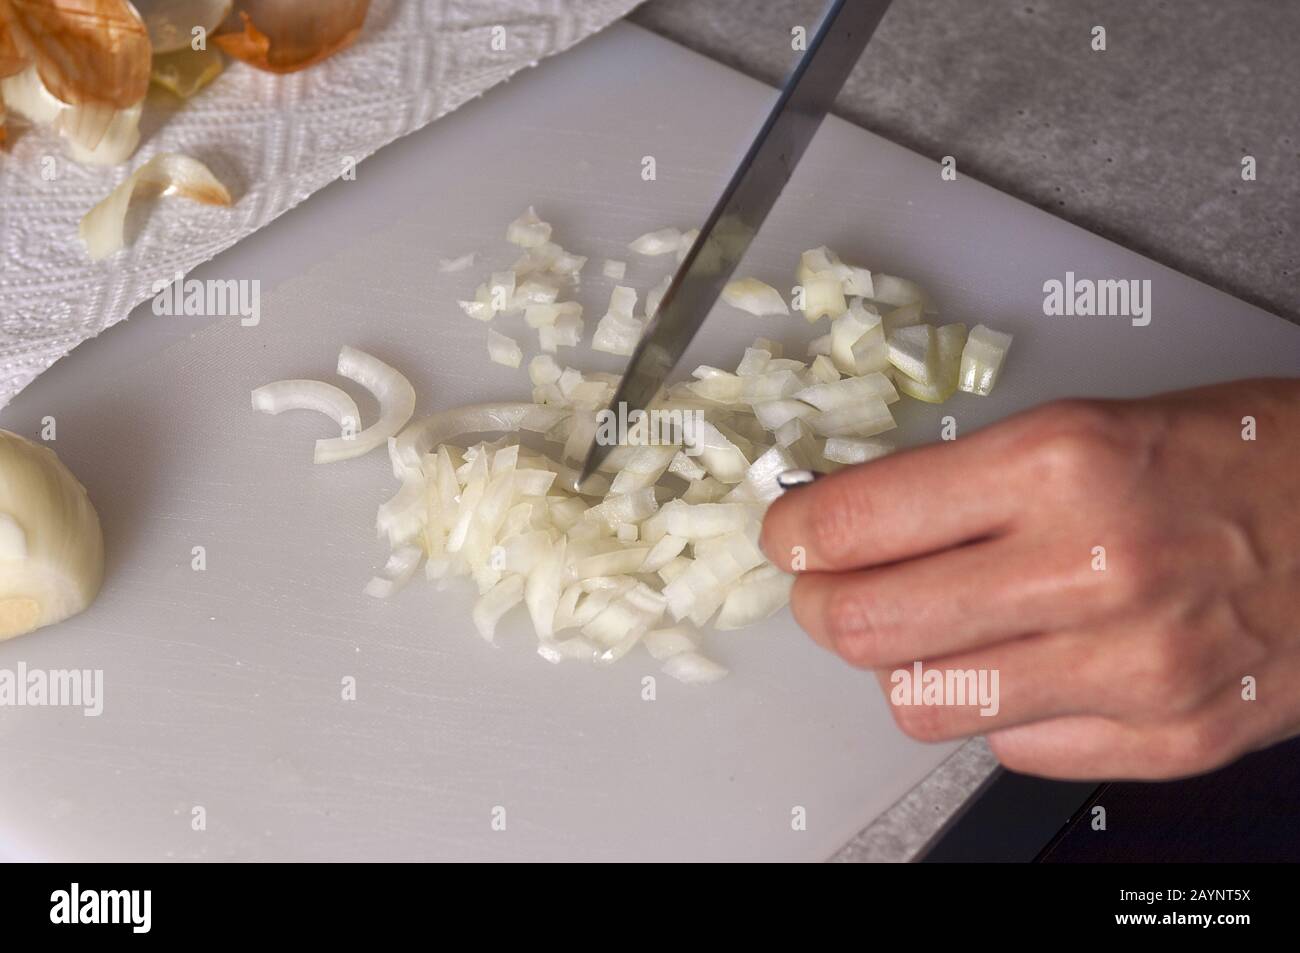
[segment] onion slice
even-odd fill
[[[501,402],[460,407],[447,410],[416,422],[405,428],[397,437],[395,451],[402,463],[408,466],[419,466],[422,457],[437,446],[468,434],[507,433],[522,431],[545,433],[572,413],[568,408],[520,402]]]
[[[233,202],[227,189],[202,162],[182,154],[165,153],[156,155],[143,164],[81,219],[80,235],[92,259],[99,260],[121,249],[124,243],[123,231],[128,207],[136,194],[159,193],[163,195],[176,195],[206,204],[229,206]]]
[[[372,578],[364,589],[365,594],[375,598],[388,598],[406,585],[413,576],[423,557],[421,549],[417,546],[404,546],[392,552],[381,574]]]
[[[628,247],[636,253],[648,256],[655,256],[677,252],[683,236],[679,229],[672,227],[668,227],[644,234],[633,240]]]
[[[310,410],[327,415],[346,431],[354,433],[361,427],[359,411],[353,398],[335,385],[316,380],[283,380],[264,385],[252,391],[252,408],[274,416],[289,410]],[[321,441],[317,441],[317,454],[321,454],[320,445]]]
[[[317,441],[314,459],[316,463],[329,463],[361,456],[384,444],[404,427],[414,413],[415,391],[408,379],[393,368],[371,355],[357,349],[345,346],[341,349],[336,373],[360,384],[373,393],[380,406],[380,417],[375,423],[353,436]]]
[[[743,278],[728,282],[721,293],[722,300],[733,307],[756,316],[789,315],[788,306],[777,289],[755,278]]]
[[[961,353],[958,385],[961,390],[981,396],[987,396],[996,384],[1003,363],[1012,341],[1012,335],[996,331],[981,324],[970,330]]]

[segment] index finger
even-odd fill
[[[787,571],[833,571],[860,568],[919,556],[995,534],[1011,522],[1023,493],[1008,477],[1003,464],[1015,433],[1009,427],[996,426],[967,437],[905,451],[835,472],[813,483],[787,492],[771,504],[764,519],[761,546],[772,563]]]

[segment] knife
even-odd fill
[[[647,408],[692,340],[777,199],[892,0],[832,0],[806,50],[787,79],[773,107],[672,280],[649,327],[635,349],[608,411],[618,419],[634,420],[634,414]],[[596,439],[591,446],[577,483],[579,487],[596,471],[614,445]]]

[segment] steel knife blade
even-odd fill
[[[801,58],[789,75],[765,121],[679,267],[634,352],[609,409],[619,419],[631,419],[650,404],[699,329],[791,175],[892,0],[832,0]],[[615,444],[595,440],[591,445],[578,482],[579,487],[595,471]]]

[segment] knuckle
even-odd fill
[[[1153,690],[1153,694],[1162,706],[1173,693],[1183,687],[1192,672],[1193,665],[1188,661],[1190,654],[1175,632],[1166,628],[1160,628],[1140,641],[1141,663],[1141,677]]]
[[[891,709],[895,723],[904,734],[915,740],[925,742],[934,742],[946,740],[954,736],[949,716],[945,709],[935,706],[912,704],[892,704]]]
[[[1117,458],[1128,452],[1132,441],[1128,429],[1117,420],[1115,413],[1099,402],[1080,400],[1053,402],[1035,412],[1031,419],[1031,433],[1026,449],[1037,479],[1053,486],[1075,488],[1094,485],[1100,477],[1111,471]]]
[[[875,667],[889,662],[885,648],[886,633],[880,622],[879,614],[872,600],[848,587],[839,587],[830,595],[826,608],[826,623],[828,634],[840,655],[853,665],[866,668]]]
[[[1168,777],[1197,774],[1216,768],[1230,761],[1235,755],[1231,719],[1204,717],[1189,720],[1163,732],[1157,743],[1164,753],[1161,761]]]
[[[833,562],[851,557],[857,547],[861,528],[871,522],[871,502],[854,473],[844,478],[827,482],[825,490],[812,508],[809,520],[809,528],[816,551],[824,558]]]
[[[1108,542],[1106,546],[1108,563],[1106,572],[1095,575],[1099,588],[1099,608],[1105,611],[1116,611],[1144,605],[1163,589],[1167,575],[1168,548],[1158,544],[1153,540],[1135,535],[1128,534]]]

